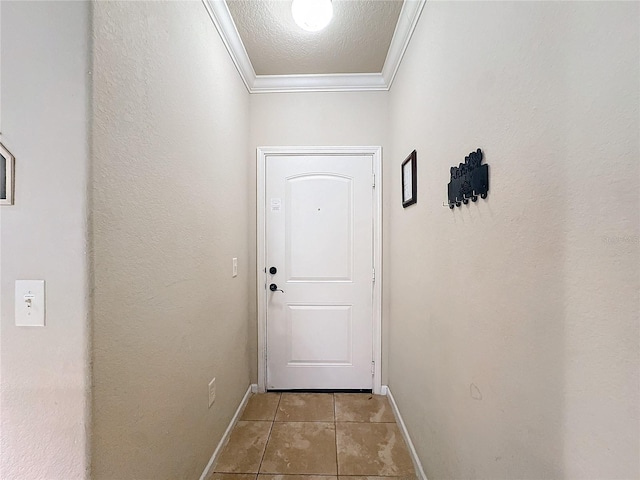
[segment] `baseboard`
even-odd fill
[[[248,388],[238,407],[227,428],[199,479],[204,480],[210,475],[210,471],[215,463],[222,450],[226,444],[232,431],[239,419],[247,403],[252,392],[254,392],[254,386],[257,392],[257,385],[253,384],[248,386]]]
[[[382,394],[387,396],[395,417],[404,439],[408,447],[410,455],[414,464],[415,469],[418,476],[418,480],[427,480],[427,478],[414,446],[412,442],[407,429],[391,391],[388,386],[384,385],[382,387]]]

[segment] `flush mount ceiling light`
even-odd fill
[[[333,13],[332,3],[331,0],[293,0],[291,9],[293,18],[298,25],[305,30],[313,32],[321,30],[327,26],[331,20]]]

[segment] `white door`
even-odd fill
[[[372,389],[373,332],[373,221],[374,193],[372,181],[373,168],[371,155],[299,155],[299,156],[266,156],[265,241],[266,279],[267,389]]]

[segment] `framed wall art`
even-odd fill
[[[402,201],[403,209],[417,202],[417,153],[415,149],[404,161],[401,166],[402,178]]]
[[[15,160],[12,154],[0,142],[0,205],[13,205],[14,189],[14,166]]]

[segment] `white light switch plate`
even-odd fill
[[[237,277],[238,273],[238,263],[237,258],[234,257],[232,260],[232,277]]]
[[[45,326],[45,284],[44,280],[17,280],[15,286],[15,324],[18,326]]]

